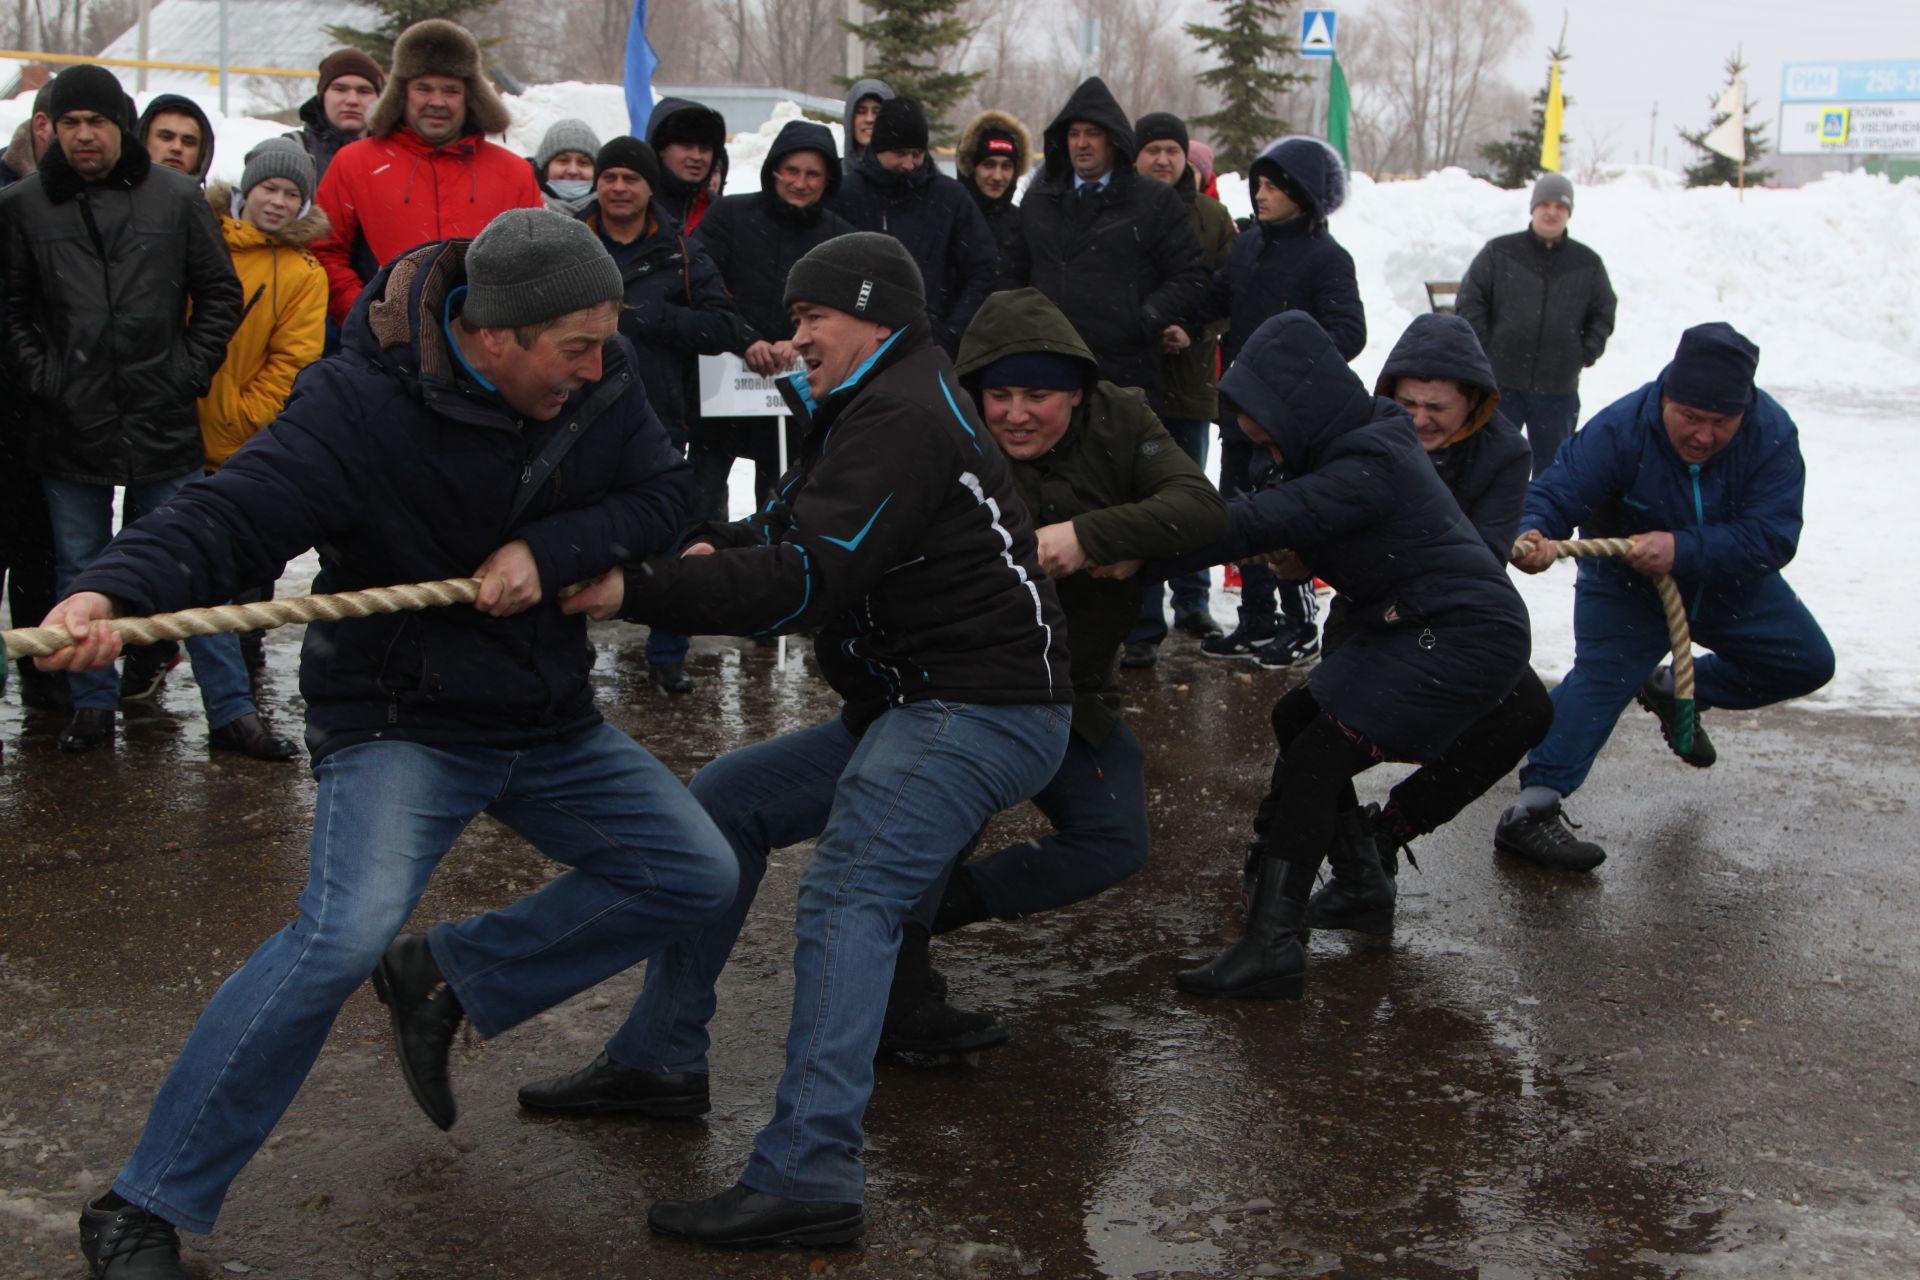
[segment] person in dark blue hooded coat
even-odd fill
[[[1213,273],[1207,300],[1186,332],[1195,341],[1205,325],[1224,318],[1230,323],[1221,343],[1222,368],[1231,364],[1254,332],[1269,318],[1294,309],[1314,317],[1345,360],[1354,359],[1366,345],[1365,317],[1351,257],[1328,232],[1328,217],[1343,205],[1349,188],[1346,168],[1338,153],[1318,139],[1294,135],[1274,142],[1250,165],[1249,176],[1257,222],[1237,238],[1225,265]],[[1244,566],[1239,622],[1232,634],[1203,641],[1202,652],[1210,657],[1251,659],[1273,669],[1310,662],[1320,652],[1312,580],[1280,579],[1266,566]],[[1263,451],[1246,438],[1229,414],[1222,414],[1221,488],[1229,498],[1255,489],[1266,468]]]
[[[1244,935],[1228,952],[1176,978],[1181,989],[1199,995],[1298,998],[1304,988],[1306,912],[1320,865],[1334,849],[1338,814],[1359,812],[1350,779],[1378,762],[1431,760],[1510,692],[1523,672],[1531,644],[1527,613],[1507,574],[1439,477],[1399,405],[1370,396],[1325,331],[1304,313],[1289,312],[1266,322],[1249,338],[1220,385],[1249,438],[1269,449],[1278,480],[1230,505],[1229,536],[1202,557],[1149,566],[1149,573],[1287,550],[1352,601],[1354,620],[1349,637],[1273,709],[1280,755],[1275,767],[1271,811]],[[1372,857],[1371,842],[1343,842],[1343,856]]]
[[[1468,322],[1456,316],[1423,315],[1416,317],[1391,352],[1376,383],[1375,394],[1398,404],[1409,416],[1418,439],[1439,476],[1496,559],[1504,561],[1513,547],[1530,476],[1531,450],[1518,429],[1499,412],[1500,396],[1493,371]],[[1386,802],[1340,824],[1340,839],[1372,840],[1384,874],[1358,879],[1344,872],[1373,865],[1365,859],[1333,857],[1335,875],[1310,901],[1309,926],[1386,933],[1391,931],[1397,861],[1392,851],[1445,824],[1506,776],[1549,731],[1554,704],[1532,668],[1523,668],[1513,690],[1440,753],[1393,787]],[[1346,596],[1336,596],[1328,610],[1323,651],[1333,654],[1355,629],[1355,610]],[[1264,812],[1255,820],[1256,833],[1264,833],[1270,814]],[[1249,858],[1249,875],[1257,868],[1258,844]]]

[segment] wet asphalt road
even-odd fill
[[[355,995],[291,1113],[235,1188],[215,1236],[189,1239],[189,1268],[207,1277],[1165,1276],[1411,1277],[1910,1276],[1920,1273],[1920,935],[1912,921],[1920,884],[1910,803],[1920,779],[1913,722],[1793,711],[1713,715],[1720,765],[1698,774],[1666,755],[1651,718],[1631,710],[1574,811],[1613,856],[1593,877],[1559,877],[1493,860],[1494,797],[1417,847],[1391,944],[1316,935],[1307,998],[1301,1003],[1206,1003],[1172,993],[1171,973],[1233,937],[1241,834],[1271,759],[1265,712],[1286,677],[1200,659],[1179,639],[1156,672],[1127,674],[1128,707],[1149,753],[1156,845],[1150,868],[1101,900],[1019,925],[991,924],[935,945],[959,1001],[999,1009],[1016,1039],[977,1067],[883,1067],[869,1115],[870,1231],[862,1247],[823,1253],[717,1254],[649,1237],[643,1212],[653,1198],[707,1193],[730,1182],[772,1104],[790,995],[790,909],[803,849],[782,852],[723,984],[715,1029],[713,1114],[697,1121],[567,1123],[520,1115],[514,1087],[590,1060],[638,987],[636,970],[496,1041],[455,1052],[461,1123],[443,1135],[406,1098],[371,990]],[[53,719],[0,711],[0,1278],[80,1277],[73,1218],[129,1151],[153,1092],[206,998],[253,946],[285,922],[301,885],[313,785],[303,770],[207,756],[197,699],[183,670],[108,754],[61,758]],[[691,659],[697,692],[670,702],[646,689],[638,632],[604,628],[599,678],[609,715],[684,775],[725,748],[828,715],[833,702],[797,657],[777,673],[768,650],[703,641]],[[422,926],[507,901],[544,880],[549,865],[485,818],[448,858],[415,919]],[[266,705],[281,724],[297,723],[292,635],[272,637]],[[1038,833],[1031,811],[1001,819],[1003,835]]]

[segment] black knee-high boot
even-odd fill
[[[1204,966],[1179,973],[1175,981],[1180,990],[1201,996],[1298,1000],[1303,996],[1306,961],[1304,945],[1306,904],[1283,893],[1288,863],[1264,856],[1256,872],[1245,933],[1234,945]]]
[[[1309,900],[1307,920],[1312,927],[1355,931],[1375,935],[1389,935],[1392,931],[1396,886],[1381,866],[1367,809],[1354,808],[1341,812],[1336,818],[1335,839],[1328,856],[1333,878]]]

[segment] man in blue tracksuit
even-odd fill
[[[1717,321],[1688,329],[1662,376],[1597,414],[1529,488],[1520,538],[1535,548],[1514,562],[1529,573],[1543,572],[1554,560],[1547,540],[1567,537],[1577,524],[1585,537],[1632,537],[1635,549],[1625,558],[1580,560],[1575,601],[1576,663],[1553,693],[1554,726],[1520,771],[1521,797],[1496,828],[1496,850],[1554,867],[1588,871],[1606,857],[1601,847],[1572,836],[1559,803],[1580,786],[1629,700],[1657,714],[1670,746],[1675,745],[1672,673],[1659,663],[1670,642],[1653,578],[1671,573],[1686,600],[1693,638],[1711,651],[1696,661],[1696,708],[1750,709],[1802,696],[1822,687],[1833,674],[1833,650],[1813,617],[1779,573],[1795,553],[1801,529],[1805,474],[1794,423],[1778,402],[1752,385],[1759,349],[1731,326]],[[1680,758],[1701,769],[1714,763],[1715,751],[1696,719],[1692,745]]]

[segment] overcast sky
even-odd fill
[[[1546,51],[1558,35],[1564,13],[1572,60],[1563,71],[1567,94],[1575,100],[1565,124],[1573,143],[1570,163],[1584,164],[1594,143],[1606,145],[1614,162],[1646,161],[1651,110],[1659,105],[1655,163],[1665,147],[1668,161],[1681,164],[1692,155],[1673,131],[1678,124],[1697,129],[1708,122],[1710,99],[1722,83],[1724,58],[1739,44],[1748,65],[1747,90],[1776,137],[1782,64],[1810,60],[1920,60],[1920,0],[1518,0],[1533,19],[1533,29],[1505,70],[1514,83],[1535,88],[1546,79]],[[1302,7],[1329,7],[1358,18],[1381,0],[1303,0]]]

